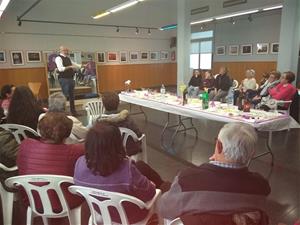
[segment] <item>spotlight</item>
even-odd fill
[[[253,21],[252,14],[249,14],[248,19],[249,22],[252,22]]]
[[[230,19],[230,23],[234,25],[236,24],[236,22],[233,17]]]
[[[18,26],[22,26],[22,21],[20,20],[18,20]]]
[[[119,33],[120,32],[120,28],[118,27],[117,26],[116,32]]]
[[[136,29],[136,34],[139,34],[139,30],[137,26]]]
[[[148,28],[148,35],[151,35],[151,30],[152,29]]]

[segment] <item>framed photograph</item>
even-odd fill
[[[41,62],[41,52],[39,51],[27,51],[26,54],[27,58],[27,62]]]
[[[177,52],[173,51],[171,53],[171,61],[176,61],[176,53]]]
[[[153,60],[159,60],[159,52],[155,51],[154,52],[150,52],[150,59]]]
[[[225,46],[217,46],[216,49],[216,55],[225,55]]]
[[[97,52],[96,55],[96,59],[97,63],[105,63],[105,52]]]
[[[239,46],[237,45],[229,45],[228,50],[228,54],[231,55],[238,55],[239,51]]]
[[[245,45],[241,45],[241,55],[252,55],[252,44],[247,44]]]
[[[116,52],[108,52],[107,55],[107,61],[110,62],[114,62],[118,61],[118,53]]]
[[[169,52],[167,51],[161,51],[160,54],[160,59],[163,60],[168,60],[169,58]]]
[[[257,52],[255,53],[260,54],[268,54],[269,52],[269,43],[257,43]]]
[[[6,61],[6,55],[4,50],[0,50],[0,63],[5,63]]]
[[[142,60],[148,60],[149,58],[149,52],[145,51],[143,51],[140,53],[141,59]]]
[[[274,54],[278,54],[279,50],[279,43],[271,43],[271,53]]]
[[[10,52],[11,56],[12,65],[24,65],[24,63],[23,52],[21,51],[12,51]]]
[[[138,59],[138,55],[140,54],[136,51],[132,52],[130,52],[130,60],[133,61],[137,61]]]
[[[128,55],[127,51],[121,51],[120,54],[120,62],[123,63],[127,62],[128,60]]]

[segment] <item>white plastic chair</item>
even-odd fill
[[[14,199],[14,192],[9,192],[3,187],[1,181],[0,184],[0,194],[2,207],[3,219],[3,224],[5,225],[9,224],[8,225],[12,224],[13,203]],[[9,168],[4,165],[1,162],[0,165],[0,169],[1,169],[8,172],[16,171],[18,169],[17,166],[11,167]]]
[[[91,127],[95,121],[99,118],[100,118],[103,113],[104,109],[101,100],[92,100],[94,101],[90,101],[84,104],[84,106],[83,106],[87,113],[88,119],[88,127]]]
[[[30,133],[38,137],[39,137],[39,135],[36,131],[29,127],[23,125],[15,124],[1,124],[0,127],[6,130],[11,131],[15,138],[18,144],[20,144],[22,140],[27,138],[27,136],[26,132]]]
[[[136,155],[131,156],[134,160],[138,160],[140,157],[141,155],[142,160],[147,163],[147,150],[146,135],[144,134],[143,133],[141,137],[137,137],[136,133],[135,133],[130,129],[123,127],[119,127],[120,132],[123,137],[123,146],[127,152],[126,147],[126,145],[129,137],[131,137],[132,138],[134,142],[141,142],[142,152]]]
[[[180,218],[176,218],[173,220],[164,219],[164,225],[183,225],[183,223],[181,219]]]
[[[63,192],[61,188],[62,183],[69,183],[74,184],[72,177],[55,175],[25,175],[21,176],[17,176],[8,178],[5,182],[8,187],[15,188],[20,186],[24,188],[29,200],[29,206],[27,209],[27,218],[26,225],[32,224],[33,218],[37,216],[41,216],[45,225],[49,224],[47,218],[59,218],[68,216],[71,225],[76,225],[81,224],[81,205],[71,210],[68,205],[65,199]],[[62,211],[57,213],[54,212],[51,203],[48,193],[51,190],[55,191],[62,207]],[[39,212],[36,207],[36,203],[34,199],[33,192],[39,195],[41,203],[43,208],[43,212]],[[41,183],[45,184],[43,186],[39,186],[33,183]]]
[[[233,89],[237,89],[239,86],[239,82],[237,80],[233,80],[232,85]]]
[[[290,115],[290,109],[292,101],[292,100],[287,101],[279,100],[275,100],[276,105],[276,109],[275,110],[282,113],[289,115]],[[278,106],[281,105],[286,105],[284,104],[288,104],[288,108],[287,109],[279,110],[278,111]]]
[[[70,186],[69,189],[70,192],[75,194],[76,193],[84,197],[89,207],[91,214],[89,221],[89,225],[95,225],[102,224],[106,225],[111,224],[116,224],[118,223],[113,223],[109,212],[108,207],[112,206],[117,210],[120,216],[121,222],[122,225],[129,225],[128,219],[125,211],[122,204],[124,202],[130,202],[136,205],[141,209],[145,209],[149,210],[147,217],[143,220],[135,224],[140,225],[147,224],[147,222],[155,212],[156,208],[156,203],[162,192],[158,189],[156,189],[156,193],[152,200],[146,203],[135,197],[120,193],[101,190],[93,188],[77,186]],[[105,200],[99,200],[99,196],[101,198],[105,198]]]

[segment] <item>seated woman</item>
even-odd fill
[[[84,154],[84,146],[81,144],[70,144],[68,145],[64,144],[64,140],[70,135],[72,127],[72,120],[68,119],[64,113],[59,113],[49,112],[39,121],[38,126],[41,136],[40,140],[31,139],[29,138],[22,141],[17,157],[17,164],[19,171],[19,175],[42,174],[49,174],[71,176],[73,177],[74,173],[74,167],[77,159]],[[67,186],[64,186],[67,199],[71,208],[78,206],[82,202],[81,199],[76,196],[70,194],[67,190]],[[57,201],[55,196],[50,196],[53,201],[53,208],[59,211],[60,205]]]
[[[281,79],[280,83],[276,86],[270,89],[269,90],[269,94],[272,99],[280,100],[285,101],[291,101],[293,98],[297,90],[296,88],[292,83],[295,79],[295,75],[293,72],[289,71],[288,72],[284,72],[281,78]],[[289,104],[285,104],[281,106],[284,108],[287,108]]]
[[[113,92],[108,92],[110,93],[104,93],[102,96],[102,102],[105,109],[105,111],[103,115],[97,120],[99,121],[108,122],[108,123],[116,125],[118,127],[124,127],[132,130],[138,137],[142,137],[142,133],[134,122],[129,115],[129,112],[126,110],[119,111],[118,109],[120,100],[118,94],[117,94]],[[131,137],[130,138],[127,143],[126,148],[128,157],[129,156],[134,155],[142,151],[141,144],[140,142],[134,142]]]
[[[69,115],[68,114],[68,118],[72,120],[73,124],[70,136],[65,140],[65,144],[73,144],[78,143],[84,141],[88,129],[84,126],[82,124],[76,117]],[[51,94],[48,99],[48,112],[58,112],[65,113],[66,109],[66,103],[67,101],[65,96],[60,92],[56,92],[52,94]],[[45,115],[45,113],[44,113],[39,116],[39,120],[41,120]]]
[[[157,173],[146,164],[142,162],[135,163],[135,162],[126,157],[126,154],[122,145],[122,140],[119,129],[117,127],[105,122],[97,122],[89,131],[87,135],[85,144],[86,154],[78,159],[75,166],[74,179],[75,184],[77,185],[95,188],[108,191],[124,193],[124,194],[131,195],[145,202],[150,200],[154,197],[156,187],[161,187],[163,182]],[[147,214],[147,210],[142,210],[137,206],[131,203],[125,203],[124,206],[130,224],[135,223],[145,218]],[[109,211],[114,222],[121,223],[116,210],[112,209]],[[142,173],[140,168],[139,163],[142,163]]]
[[[13,85],[7,84],[9,85],[4,85],[1,89],[1,108],[3,109],[4,113],[4,115],[7,115],[9,106],[14,92],[15,86]]]
[[[255,91],[256,89],[256,83],[255,74],[255,70],[251,69],[247,69],[249,70],[246,70],[245,77],[247,77],[243,80],[242,81],[240,87],[238,88],[244,92],[248,91],[249,90]]]
[[[199,70],[197,70],[197,69],[193,71],[193,75],[190,80],[188,84],[188,88],[187,91],[189,96],[193,97],[197,97],[199,93],[199,91],[203,89],[203,86],[202,77]]]
[[[208,89],[209,91],[213,89],[214,89],[215,79],[211,72],[212,71],[206,71],[205,74],[205,79],[203,81],[203,87]]]
[[[7,118],[7,123],[12,123],[17,124],[24,125],[31,128],[35,130],[37,130],[38,118],[40,114],[44,112],[42,108],[38,103],[35,97],[29,87],[25,86],[18,86],[20,87],[16,87],[9,106]]]

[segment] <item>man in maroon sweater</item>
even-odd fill
[[[172,219],[188,214],[214,215],[228,215],[234,212],[264,211],[265,199],[270,192],[270,187],[268,181],[264,179],[261,175],[254,173],[248,171],[247,164],[254,154],[257,140],[257,135],[253,127],[249,125],[240,123],[231,123],[225,125],[220,131],[216,142],[214,155],[210,158],[211,161],[196,168],[190,168],[180,172],[175,178],[170,190],[163,195],[159,203],[159,212],[163,218]],[[210,218],[216,218],[216,216]],[[207,222],[202,224],[208,224]]]

